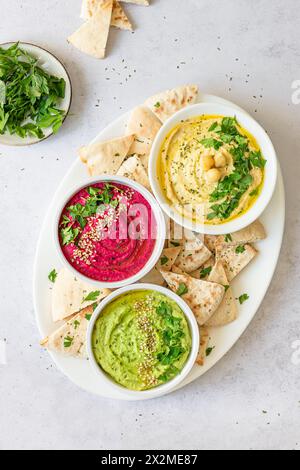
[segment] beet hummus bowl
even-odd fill
[[[85,281],[96,285],[100,288],[119,288],[139,281],[154,268],[160,257],[164,246],[166,235],[166,225],[163,213],[155,198],[143,186],[124,177],[106,176],[87,180],[83,185],[72,190],[61,203],[56,215],[54,225],[54,234],[56,247],[64,265]]]

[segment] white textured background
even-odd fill
[[[0,340],[6,339],[7,365],[0,365],[0,448],[69,449],[91,448],[242,449],[297,449],[300,444],[300,366],[292,363],[292,344],[300,338],[300,245],[299,241],[300,181],[300,106],[292,103],[292,82],[300,78],[300,1],[294,0],[153,0],[150,9],[131,5],[126,8],[137,28],[135,33],[111,31],[107,60],[99,61],[84,56],[67,44],[66,38],[79,24],[80,0],[0,0],[0,42],[18,39],[39,44],[51,50],[65,62],[73,82],[74,98],[71,114],[58,136],[31,148],[19,149],[0,148]],[[40,349],[32,302],[32,266],[36,244],[45,211],[58,184],[75,158],[78,146],[89,141],[109,122],[153,93],[186,82],[198,82],[204,91],[230,99],[254,114],[268,131],[276,146],[283,170],[287,192],[287,228],[281,260],[271,287],[256,318],[233,350],[208,374],[183,390],[159,400],[142,403],[123,403],[96,398],[78,389],[56,370],[47,353]]]

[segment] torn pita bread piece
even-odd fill
[[[225,294],[225,288],[221,285],[218,284],[195,279],[188,275],[187,274],[181,275],[161,270],[162,275],[171,289],[172,290],[183,298],[193,311],[197,321],[200,326],[204,325],[215,312],[219,306]]]
[[[145,103],[162,122],[164,122],[178,111],[183,108],[189,105],[194,104],[197,98],[198,92],[198,87],[195,85],[188,85],[165,91],[147,99]]]
[[[140,159],[137,155],[130,157],[124,161],[117,173],[118,176],[123,176],[135,181],[145,187],[151,192],[151,187],[148,175]]]
[[[208,279],[210,282],[214,282],[225,286],[225,294],[223,299],[220,305],[217,310],[208,321],[206,325],[210,327],[220,327],[231,323],[237,319],[238,315],[238,310],[236,301],[234,295],[233,291],[228,282],[224,267],[220,261],[218,261],[213,268],[210,275]]]
[[[112,292],[108,289],[98,289],[94,286],[83,281],[76,277],[72,272],[65,268],[62,268],[59,272],[53,286],[52,295],[52,316],[54,323],[65,319],[78,312],[84,308],[95,303],[98,303],[107,296]],[[90,296],[91,300],[84,300]]]
[[[87,358],[86,342],[86,338],[89,321],[93,313],[93,307],[89,306],[82,310],[76,315],[69,319],[66,323],[53,333],[40,342],[41,345],[51,351],[65,355],[80,358]]]
[[[262,240],[266,238],[266,232],[264,227],[261,222],[257,220],[249,226],[237,232],[228,235],[220,236],[216,237],[216,245],[232,246],[243,245],[257,242]]]
[[[191,232],[186,231],[184,243],[180,254],[177,259],[176,266],[186,273],[190,273],[193,272],[202,266],[207,260],[211,258],[212,254],[204,244],[201,239],[201,238],[195,235]]]
[[[199,349],[198,354],[196,361],[197,365],[203,366],[205,361],[207,349],[209,344],[209,332],[207,328],[205,327],[199,327],[200,339]]]
[[[89,55],[102,60],[105,56],[106,47],[108,38],[112,14],[113,0],[102,0],[97,7],[92,17],[87,20],[79,29],[68,38],[69,43],[81,51]]]
[[[128,18],[118,0],[113,0],[113,6],[111,20],[111,25],[116,27],[120,29],[129,30],[133,30],[132,26]],[[81,13],[80,17],[86,20],[92,18],[99,5],[104,0],[83,0],[82,4]]]
[[[164,249],[159,260],[157,264],[157,269],[160,270],[162,269],[166,271],[171,271],[172,268],[181,251],[180,247],[177,248],[175,247],[171,248],[168,248]]]
[[[131,3],[139,5],[149,6],[149,0],[119,0],[125,3]]]
[[[133,141],[134,137],[133,135],[129,135],[114,140],[103,142],[99,142],[80,148],[79,153],[80,158],[83,163],[87,164],[89,174],[92,176],[100,176],[105,174],[114,175],[118,172],[128,153]]]
[[[259,253],[256,249],[250,245],[244,245],[240,251],[239,248],[241,247],[231,246],[227,247],[221,246],[217,246],[216,255],[216,260],[221,261],[224,267],[227,278],[230,283],[255,257]]]
[[[135,138],[130,151],[131,153],[135,153],[141,155],[149,155],[151,150],[152,144],[157,134],[161,127],[161,123],[159,119],[155,116],[151,110],[145,106],[141,106],[134,109],[130,117],[127,128],[127,134],[131,135],[134,134]]]
[[[169,247],[174,247],[183,246],[185,242],[185,238],[184,236],[185,230],[183,226],[181,226],[171,219],[170,219],[169,223],[168,232],[168,238],[167,243]]]

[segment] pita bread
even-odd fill
[[[236,246],[223,247],[225,246],[217,246],[216,255],[216,260],[221,261],[224,267],[227,279],[228,279],[229,283],[247,266],[258,253],[256,249],[250,245],[244,245],[245,251],[242,253],[236,253]]]
[[[198,354],[196,361],[197,365],[203,366],[206,357],[206,353],[209,343],[209,332],[207,328],[203,327],[199,327],[200,339],[199,349]]]
[[[213,253],[215,253],[215,244],[218,238],[217,236],[213,235],[205,235],[204,238],[204,243],[207,248]]]
[[[218,309],[217,310],[208,321],[206,325],[210,327],[220,327],[228,324],[236,320],[238,315],[238,310],[235,298],[231,287],[229,286],[225,293],[224,297]],[[222,263],[219,260],[215,265],[208,279],[211,282],[213,282],[227,286],[229,285],[227,277]]]
[[[177,248],[175,247],[171,248],[168,248],[164,249],[161,255],[160,259],[157,264],[157,269],[160,270],[162,269],[166,271],[171,271],[172,268],[174,264],[180,253],[181,249],[180,247]]]
[[[113,5],[111,21],[111,25],[121,29],[129,30],[133,30],[132,26],[129,20],[120,4],[117,0],[113,0]],[[87,20],[93,17],[95,11],[101,2],[103,0],[83,0],[82,4],[81,13],[81,18]]]
[[[151,191],[151,186],[149,180],[148,175],[138,156],[135,155],[127,159],[122,165],[118,171],[117,175],[126,177],[131,179],[139,183]]]
[[[220,236],[216,237],[216,245],[232,246],[243,245],[256,242],[262,240],[266,238],[266,232],[264,227],[261,222],[257,220],[249,226],[244,229],[234,233],[230,234],[230,236]]]
[[[126,30],[133,31],[133,27],[119,2],[116,0],[114,0],[113,7],[111,22],[111,25],[120,29]]]
[[[81,51],[96,58],[101,59],[105,58],[105,54],[109,31],[112,14],[113,0],[103,0],[99,4],[92,17],[85,22],[79,29],[68,38],[68,41],[74,46]]]
[[[140,282],[142,283],[153,284],[161,286],[166,286],[165,280],[164,279],[159,271],[155,268],[147,274]]]
[[[126,3],[131,3],[141,5],[149,6],[149,0],[119,0]]]
[[[65,268],[63,268],[58,274],[52,290],[52,316],[54,323],[65,319],[92,304],[101,302],[100,301],[107,296],[112,292],[108,289],[99,289],[92,285],[84,282],[77,278],[72,272]],[[84,302],[82,301],[91,293],[99,290],[99,294],[95,300]]]
[[[89,316],[93,314],[93,307],[89,306],[81,311],[70,319],[62,326],[57,330],[46,338],[40,342],[41,345],[54,352],[60,353],[66,356],[70,356],[80,358],[87,358],[86,343],[86,338],[89,321]]]
[[[176,262],[176,266],[186,273],[190,273],[196,270],[202,266],[207,260],[211,258],[212,254],[206,247],[203,243],[200,238],[195,235],[191,232],[185,231],[185,238],[181,253],[178,257]]]
[[[126,157],[132,144],[134,137],[129,135],[114,140],[103,142],[99,142],[83,147],[79,151],[80,160],[87,165],[89,174],[92,176],[100,176],[104,174],[114,175],[117,173]]]
[[[180,87],[160,93],[148,99],[145,103],[162,122],[164,122],[174,114],[181,109],[191,104],[195,103],[198,93],[198,87],[195,85]]]
[[[176,293],[181,284],[186,285],[188,292],[182,296],[182,297],[190,307],[195,315],[197,321],[200,326],[204,325],[215,312],[218,308],[224,296],[225,289],[222,285],[195,279],[185,274],[181,275],[161,270],[162,275],[171,289]]]
[[[145,106],[141,106],[134,109],[131,115],[127,128],[127,134],[131,135],[134,134],[135,138],[131,148],[129,152],[143,155],[149,155],[150,153],[152,144],[157,134],[161,127],[161,123],[157,117]]]
[[[184,236],[185,230],[183,226],[181,226],[174,221],[170,219],[168,238],[168,242],[167,242],[169,247],[179,246],[183,246],[185,242],[185,238]]]

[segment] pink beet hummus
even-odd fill
[[[102,282],[117,282],[128,279],[141,271],[149,260],[155,247],[157,231],[156,221],[150,205],[140,193],[127,186],[116,183],[98,183],[80,190],[67,204],[62,212],[59,224],[59,237],[61,248],[65,257],[73,268],[88,278]]]

